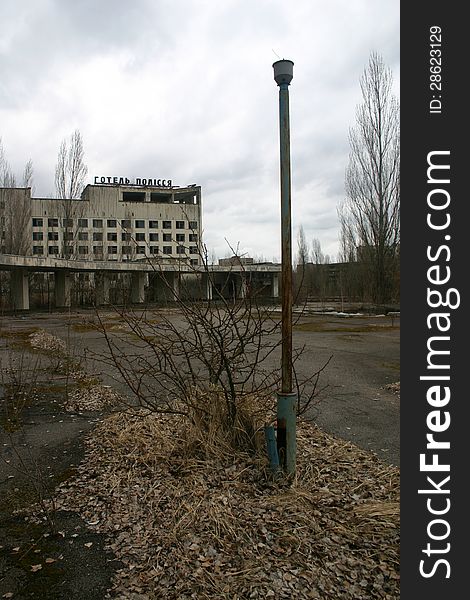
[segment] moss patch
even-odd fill
[[[293,325],[293,329],[297,331],[311,332],[346,333],[365,333],[392,330],[396,328],[388,324],[372,324],[364,323],[364,325],[356,325],[350,326],[339,323],[325,322],[320,322],[317,321],[313,322],[307,322]]]
[[[399,371],[400,369],[400,363],[398,362],[388,362],[386,363],[382,363],[382,366],[385,368],[394,370]]]

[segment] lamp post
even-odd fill
[[[289,95],[288,87],[293,77],[293,61],[282,59],[273,64],[274,78],[279,87],[280,159],[281,214],[282,306],[282,320],[281,329],[282,337],[281,380],[281,390],[277,394],[277,446],[280,464],[285,471],[290,474],[294,473],[296,461],[296,418],[297,396],[292,389],[292,306],[293,298],[292,275],[292,243],[291,220],[291,183],[290,150]]]

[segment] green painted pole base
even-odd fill
[[[273,426],[265,426],[264,430],[267,448],[268,457],[271,469],[274,475],[278,475],[280,470],[279,460],[277,448],[277,444],[275,430]]]
[[[296,466],[296,421],[297,399],[298,397],[296,393],[289,393],[277,392],[277,446],[280,465],[285,472],[289,474],[294,474]]]

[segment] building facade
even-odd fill
[[[279,265],[253,264],[252,260],[242,259],[229,264],[208,265],[202,250],[202,211],[200,186],[177,187],[165,182],[150,180],[154,185],[136,185],[112,182],[118,178],[106,178],[112,181],[87,185],[79,199],[33,198],[30,188],[0,188],[0,307],[28,310],[30,305],[64,307],[75,305],[137,304],[149,301],[158,303],[185,299],[196,300],[229,299],[234,300],[256,294],[276,300],[279,295]]]
[[[0,188],[1,246],[2,253],[53,257],[86,260],[110,260],[125,261],[148,257],[179,260],[183,259],[193,265],[199,264],[202,223],[201,186],[173,187],[100,184],[86,186],[80,199],[32,198],[30,188]]]

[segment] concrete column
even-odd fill
[[[95,304],[98,306],[102,305],[106,305],[110,303],[110,281],[109,274],[101,271],[96,272],[94,277],[95,283]]]
[[[142,272],[132,272],[131,279],[131,303],[143,303],[145,300],[145,277],[146,273]]]
[[[55,291],[55,301],[56,307],[70,307],[71,303],[71,285],[72,281],[70,272],[66,271],[57,271],[54,273]]]
[[[170,299],[175,301],[179,299],[181,289],[180,288],[180,276],[179,272],[167,273],[167,281],[170,287],[169,291]]]
[[[160,302],[162,294],[161,289],[163,283],[161,277],[158,273],[154,272],[149,275],[150,297],[151,302]]]
[[[247,282],[246,275],[241,274],[240,278],[240,282],[239,295],[240,298],[245,299],[247,296]]]
[[[213,298],[212,280],[210,276],[205,273],[203,275],[202,283],[203,281],[202,290],[205,295],[204,299],[208,300],[212,300]]]
[[[152,288],[152,301],[160,303],[164,303],[174,299],[173,289],[174,285],[173,278],[173,273],[169,272],[159,272],[153,273],[149,281]]]
[[[13,308],[19,310],[29,310],[29,284],[27,271],[20,269],[14,269],[11,273],[10,281],[12,296]]]
[[[272,292],[273,298],[278,298],[279,296],[279,274],[275,273],[272,276]]]

